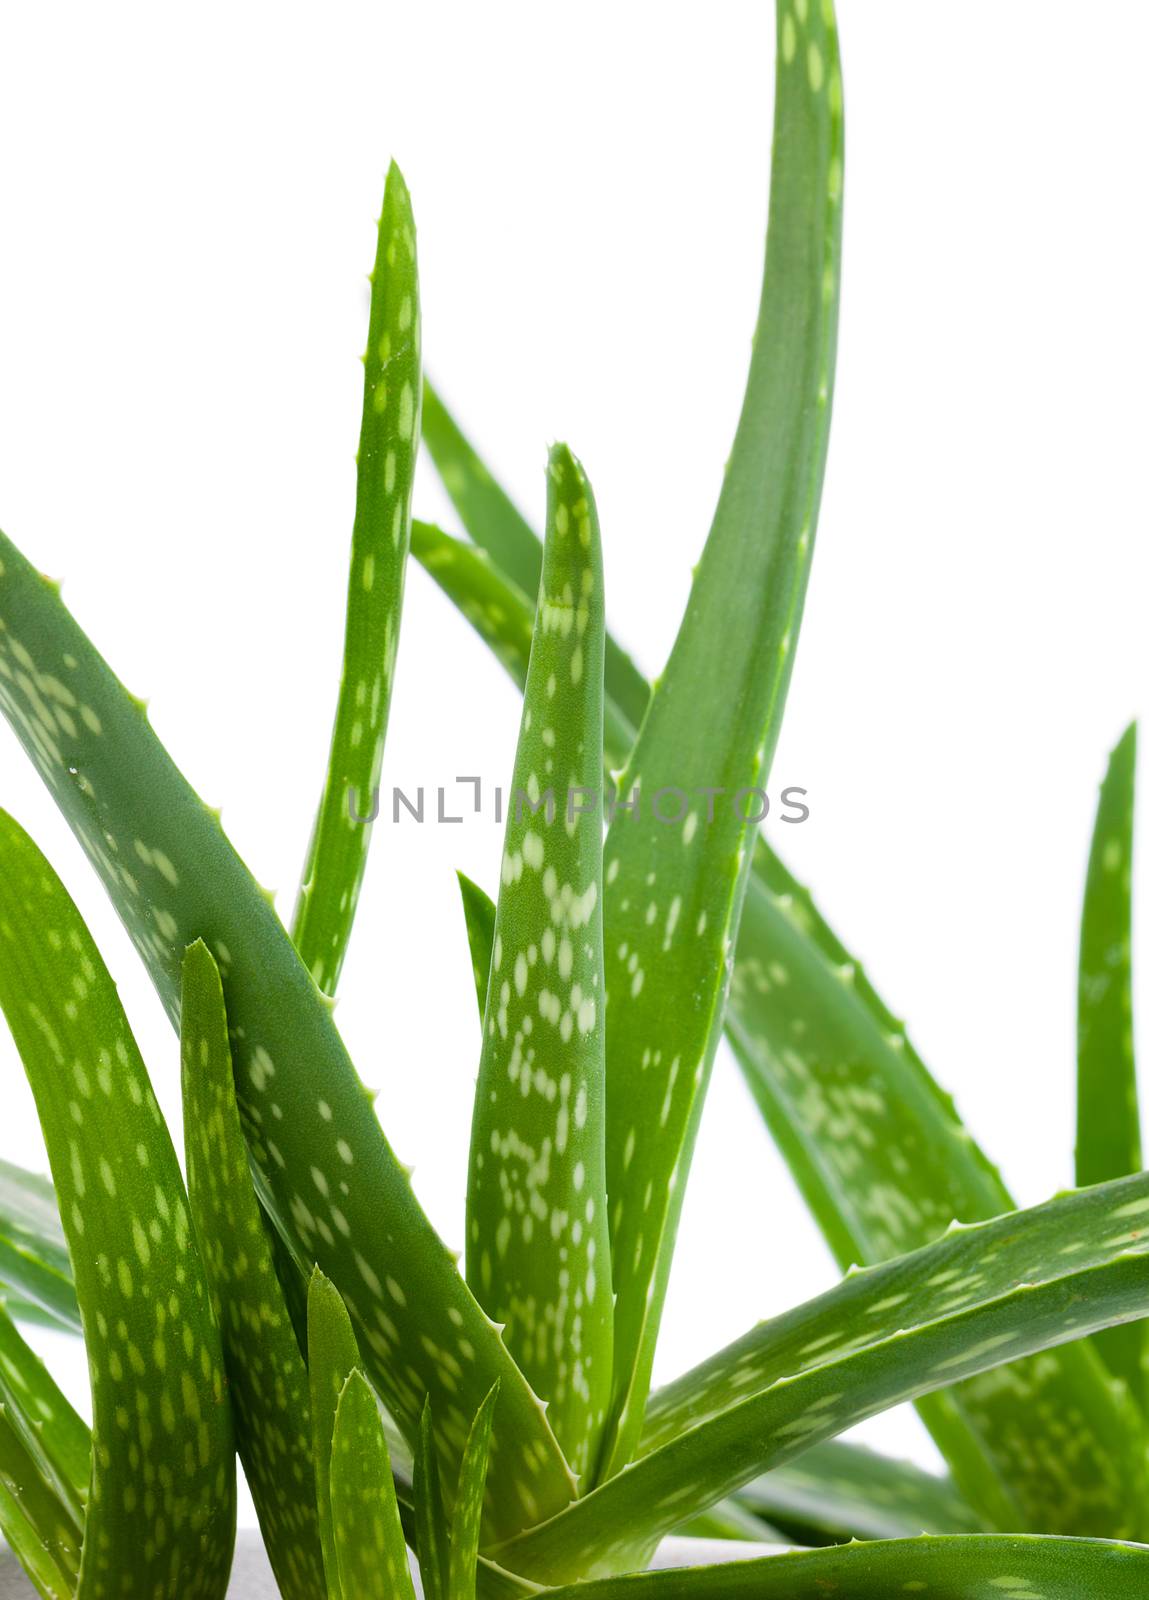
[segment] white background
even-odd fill
[[[156,727],[288,916],[322,773],[338,670],[373,225],[390,155],[402,163],[417,207],[427,368],[527,511],[540,513],[546,442],[567,437],[592,473],[602,517],[613,624],[651,673],[664,661],[704,535],[737,412],[757,299],[766,203],[774,25],[768,5],[532,4],[6,8],[0,52],[0,525],[66,588],[66,599],[133,691],[149,697]],[[846,230],[839,380],[819,547],[775,781],[807,786],[814,815],[784,839],[788,859],[911,1028],[926,1060],[1025,1202],[1070,1182],[1076,921],[1095,792],[1108,748],[1146,699],[1146,257],[1143,76],[1149,16],[1137,0],[1103,6],[840,0],[848,118]],[[378,832],[338,1018],[436,1225],[459,1244],[477,1023],[453,868],[495,885],[499,832],[490,823]],[[658,1369],[666,1377],[763,1316],[832,1283],[832,1265],[723,1050],[717,1065],[684,1216]],[[512,687],[418,569],[410,580],[385,782],[434,785],[462,773],[509,776],[518,711]],[[101,891],[7,730],[0,730],[0,801],[30,827],[77,897],[109,959],[166,1107],[177,1106],[176,1044]],[[8,1038],[0,1039],[0,1155],[41,1161],[30,1100]],[[866,1433],[929,1462],[932,1449],[910,1414],[879,1419]],[[416,507],[457,525],[425,466]],[[85,1388],[76,1348],[50,1345],[74,1394]]]

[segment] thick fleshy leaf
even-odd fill
[[[829,1292],[761,1325],[651,1398],[642,1455],[627,1469],[541,1527],[524,1534],[496,1553],[501,1562],[538,1581],[555,1582],[617,1570],[644,1558],[658,1537],[692,1513],[740,1488],[761,1473],[893,1404],[1149,1311],[1149,1173],[1058,1198],[1043,1206],[950,1233],[939,1242],[883,1265],[854,1273]]]
[[[51,1180],[0,1160],[0,1283],[8,1292],[9,1310],[19,1316],[18,1302],[36,1306],[46,1323],[79,1332],[80,1320],[66,1244]]]
[[[457,875],[462,899],[480,1019],[482,1019],[486,1005],[491,961],[494,944],[496,908],[489,895],[460,871]]]
[[[747,818],[756,816],[781,723],[813,549],[828,436],[837,329],[843,142],[842,96],[832,7],[811,7],[800,24],[780,5],[769,226],[761,304],[743,409],[717,507],[680,630],[619,785],[624,801],[639,790],[645,816],[619,811],[609,831],[606,853],[607,994],[609,1015],[607,1176],[616,1297],[614,1401],[605,1473],[625,1466],[638,1438],[679,1213],[713,1056],[720,1035],[730,964],[754,842]]]
[[[359,1349],[346,1307],[336,1287],[316,1268],[310,1281],[307,1306],[308,1350],[312,1428],[312,1456],[321,1541],[330,1600],[353,1600],[354,1590],[344,1591],[335,1533],[331,1479],[333,1440],[339,1399],[349,1378],[360,1364]]]
[[[61,1504],[80,1528],[89,1491],[91,1442],[90,1430],[71,1405],[43,1363],[22,1338],[9,1316],[0,1308],[0,1404],[7,1419],[58,1494]]]
[[[220,965],[233,1041],[238,1099],[262,1202],[301,1263],[318,1262],[339,1286],[358,1326],[363,1356],[392,1414],[413,1439],[425,1396],[431,1393],[442,1432],[461,1451],[468,1422],[496,1379],[502,1383],[495,1447],[505,1444],[492,1530],[509,1532],[563,1505],[574,1491],[570,1475],[538,1401],[473,1298],[412,1193],[407,1172],[391,1151],[321,996],[271,907],[224,836],[217,818],[198,800],[159,744],[139,704],[126,693],[62,605],[56,588],[39,577],[6,538],[0,540],[0,704],[107,887],[174,1021],[178,1021],[183,951],[201,936]]]
[[[414,1462],[413,1508],[416,1542],[424,1600],[447,1600],[450,1564],[450,1531],[446,1518],[437,1452],[434,1441],[432,1412],[429,1401],[423,1409]]]
[[[0,1532],[13,1550],[31,1582],[44,1600],[71,1600],[75,1593],[80,1554],[81,1532],[62,1507],[59,1498],[4,1413],[0,1412]]]
[[[471,1139],[466,1228],[468,1282],[490,1316],[504,1324],[507,1347],[549,1409],[548,1418],[576,1475],[592,1470],[611,1393],[612,1292],[604,1165],[605,1008],[603,998],[601,762],[603,582],[597,518],[590,484],[567,447],[554,446],[548,468],[548,537],[506,828]]]
[[[1079,1185],[1093,1184],[1142,1170],[1141,1128],[1133,1037],[1132,946],[1132,879],[1137,728],[1131,723],[1113,751],[1100,794],[1090,854],[1081,925],[1078,995],[1078,1061],[1076,1179]],[[1146,1324],[1132,1324],[1097,1335],[1097,1346],[1107,1365],[1139,1400],[1144,1396],[1147,1374]]]
[[[550,1600],[881,1600],[917,1596],[925,1600],[1139,1600],[1149,1582],[1149,1547],[1102,1540],[1000,1536],[915,1538],[769,1556],[757,1560],[639,1574],[551,1591]]]
[[[462,1458],[452,1520],[448,1588],[449,1600],[475,1600],[479,1541],[488,1470],[492,1422],[498,1394],[497,1388],[491,1391],[474,1419]]]
[[[521,689],[525,686],[534,624],[534,604],[493,564],[485,551],[443,532],[437,525],[414,521],[411,545],[412,554],[474,628]],[[608,689],[603,710],[603,736],[605,761],[611,772],[623,765],[633,745],[637,723],[629,721]],[[541,571],[542,543],[537,544],[537,563]],[[643,705],[649,692],[643,682]]]
[[[739,1490],[735,1500],[777,1527],[793,1542],[815,1545],[861,1539],[913,1537],[921,1533],[954,1534],[984,1531],[950,1479],[928,1473],[910,1462],[890,1458],[862,1446],[839,1440],[829,1440],[802,1454],[798,1459],[757,1478]]]
[[[739,935],[725,1027],[750,1087],[840,1265],[878,1261],[936,1239],[954,1217],[967,1222],[997,1216],[1014,1205],[1008,1191],[928,1073],[900,1022],[879,999],[862,967],[828,926],[808,894],[761,838],[757,841]],[[969,1499],[989,1527],[1134,1535],[1142,1529],[1140,1421],[1126,1399],[1114,1390],[1094,1352],[1083,1345],[1044,1353],[1040,1359],[919,1400],[919,1409]],[[522,687],[532,610],[520,590],[494,569],[485,553],[424,524],[412,549]],[[607,693],[603,748],[610,769],[624,765],[635,730]],[[1069,1415],[1077,1444],[1072,1465],[1059,1442]]]
[[[72,1596],[77,1579],[90,1469],[90,1434],[40,1360],[22,1338],[7,1314],[0,1308],[0,1531],[12,1546],[42,1596]]]
[[[277,1277],[263,1218],[254,1190],[236,1102],[226,1015],[218,970],[207,947],[198,942],[190,947],[184,960],[181,1047],[189,1205],[211,1287],[221,1332],[239,1452],[277,1584],[285,1600],[315,1600],[324,1593],[324,1574],[317,1519],[307,1373]]]
[[[365,819],[379,777],[395,667],[410,530],[410,511],[421,405],[420,316],[414,223],[408,190],[394,162],[388,174],[378,232],[364,377],[364,398],[357,466],[357,493],[348,594],[343,670],[324,790],[291,931],[300,955],[321,989],[333,995],[346,952],[366,864],[372,824]]]
[[[415,1600],[385,1438],[374,1395],[364,1375],[357,1369],[350,1373],[337,1400],[331,1449],[330,1484],[334,1537],[341,1591],[348,1600]]]
[[[424,385],[423,437],[444,485],[471,539],[524,595],[533,597],[538,592],[542,571],[542,549],[537,536],[475,452],[429,382]],[[639,723],[650,691],[631,658],[608,633],[605,640],[605,677],[609,693],[635,725]]]
[[[93,1414],[91,1477],[77,1600],[121,1594],[179,1593],[191,1600],[220,1600],[226,1589],[235,1517],[234,1441],[219,1332],[174,1150],[112,980],[74,904],[43,855],[13,820],[0,812],[0,999],[36,1100],[74,1273],[92,1382]]]

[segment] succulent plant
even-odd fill
[[[651,687],[607,629],[599,522],[587,473],[566,445],[549,453],[545,538],[538,540],[421,375],[416,235],[407,188],[394,165],[386,181],[372,291],[343,672],[321,804],[291,932],[50,584],[0,535],[0,706],[100,876],[180,1034],[186,1158],[182,1169],[108,970],[55,871],[17,822],[0,814],[0,1000],[38,1105],[53,1181],[4,1165],[0,1182],[0,1527],[42,1596],[219,1598],[229,1581],[238,1451],[280,1591],[291,1600],[411,1596],[410,1547],[428,1600],[578,1591],[594,1597],[849,1596],[1134,1597],[1149,1575],[1149,1490],[1144,1334],[1149,1278],[1131,1026],[1132,729],[1117,748],[1102,791],[1081,929],[1078,1190],[1020,1212],[860,968],[757,830],[754,808],[780,728],[810,569],[830,423],[840,274],[844,104],[830,0],[779,0],[770,217],[761,306],[745,401],[716,512],[667,668]],[[523,708],[497,900],[461,881],[482,1026],[462,1269],[433,1231],[331,1018],[371,839],[364,803],[379,779],[410,550],[522,685]],[[712,1062],[724,1029],[767,1123],[846,1276],[831,1290],[757,1328],[653,1393],[652,1365],[683,1194]],[[951,1469],[940,1479],[834,1437],[864,1418],[913,1398]],[[92,1373],[92,1428],[75,1413],[16,1325],[20,1321],[82,1332]],[[803,1548],[664,1573],[644,1571],[662,1536],[677,1530]],[[411,520],[412,483],[422,436],[468,537]]]

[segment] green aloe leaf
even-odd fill
[[[776,1526],[797,1543],[817,1545],[859,1539],[885,1539],[930,1534],[960,1534],[980,1532],[978,1518],[962,1498],[951,1479],[926,1472],[909,1462],[890,1458],[862,1446],[840,1440],[826,1440],[792,1461],[756,1479],[740,1488],[735,1500]]]
[[[72,1600],[76,1588],[82,1531],[67,1515],[52,1487],[4,1413],[0,1412],[0,1532],[13,1550],[31,1582],[44,1600]]]
[[[1078,996],[1078,1062],[1076,1180],[1082,1187],[1142,1170],[1141,1131],[1133,1036],[1132,957],[1132,881],[1137,728],[1131,723],[1113,751],[1100,794],[1089,860],[1081,927]],[[1131,1394],[1141,1400],[1146,1385],[1146,1324],[1132,1324],[1098,1334],[1097,1347],[1112,1372],[1127,1383]]]
[[[485,551],[443,532],[437,525],[414,521],[410,548],[418,561],[472,625],[521,690],[525,686],[534,624],[534,603],[493,564]],[[637,721],[628,720],[609,691],[610,678],[603,710],[604,757],[610,770],[623,766],[634,742]],[[542,545],[537,543],[538,559],[541,571]],[[643,682],[643,704],[650,693]]]
[[[331,1449],[330,1490],[335,1544],[341,1592],[352,1600],[415,1600],[385,1437],[373,1392],[363,1374],[357,1368],[350,1373],[337,1400]]]
[[[15,1430],[78,1528],[82,1526],[89,1485],[91,1445],[91,1432],[53,1380],[46,1366],[25,1342],[7,1314],[0,1309],[0,1404],[11,1427]]]
[[[482,1019],[486,1005],[491,961],[494,943],[496,909],[493,902],[483,889],[461,872],[457,874],[462,899],[480,1018]]]
[[[433,1435],[432,1407],[428,1401],[422,1413],[414,1460],[413,1507],[416,1536],[415,1542],[425,1600],[447,1600],[450,1563],[450,1531],[446,1519],[437,1452]]]
[[[890,1600],[921,1595],[922,1600],[1104,1600],[1139,1600],[1149,1582],[1149,1548],[1103,1540],[997,1536],[906,1539],[769,1556],[749,1561],[631,1575],[552,1591],[550,1600],[748,1600]]]
[[[203,942],[195,943],[184,958],[181,1048],[189,1205],[219,1319],[239,1451],[271,1565],[284,1600],[314,1600],[325,1592],[312,1465],[308,1378],[274,1266],[264,1221],[254,1190],[236,1102],[223,993],[216,964]]]
[[[90,1434],[40,1360],[22,1338],[7,1314],[0,1308],[0,1530],[16,1552],[40,1593],[50,1598],[73,1595],[77,1581],[90,1468]]]
[[[268,902],[226,839],[215,816],[199,801],[159,744],[139,704],[126,693],[62,605],[56,588],[38,576],[7,539],[0,538],[0,704],[99,873],[174,1021],[178,1020],[183,952],[201,937],[219,963],[232,1034],[238,1099],[263,1205],[303,1266],[317,1262],[340,1287],[361,1335],[363,1359],[408,1440],[414,1437],[425,1396],[431,1393],[443,1431],[461,1450],[468,1422],[497,1378],[502,1384],[496,1439],[505,1446],[492,1531],[508,1533],[566,1504],[574,1484],[540,1405],[470,1293],[412,1192],[407,1172],[391,1151],[321,995]]]
[[[323,991],[333,995],[346,952],[366,864],[372,824],[365,819],[379,777],[398,646],[421,402],[420,317],[414,222],[407,188],[396,164],[390,165],[379,224],[364,375],[364,398],[357,466],[357,492],[348,594],[343,669],[325,785],[291,931],[302,959]]]
[[[8,1296],[9,1311],[15,1316],[33,1311],[49,1325],[79,1332],[80,1320],[66,1244],[53,1188],[49,1179],[0,1160],[0,1284],[15,1292]]]
[[[46,1143],[80,1303],[92,1382],[93,1418],[90,1488],[77,1596],[89,1600],[130,1582],[136,1593],[177,1591],[193,1600],[214,1600],[225,1593],[235,1517],[234,1444],[219,1332],[174,1150],[112,981],[74,904],[45,858],[15,821],[0,812],[0,1000],[30,1081]]]
[[[542,573],[542,549],[536,534],[482,462],[429,382],[424,382],[423,438],[448,493],[474,543],[487,553],[493,563],[525,596],[537,594]],[[645,680],[625,650],[607,633],[605,641],[604,671],[609,693],[635,725],[639,724],[649,693]]]
[[[489,1461],[492,1424],[498,1393],[497,1387],[490,1392],[473,1421],[462,1457],[453,1513],[448,1571],[448,1600],[474,1600],[475,1594],[480,1532]]]
[[[547,543],[506,830],[472,1131],[466,1227],[468,1281],[490,1316],[505,1324],[505,1343],[538,1394],[547,1399],[549,1420],[576,1475],[592,1471],[611,1395],[612,1291],[604,1158],[605,1005],[603,1000],[601,759],[602,725],[603,578],[596,511],[591,488],[579,463],[565,446],[555,446],[549,460]]]
[[[768,1470],[889,1406],[1149,1310],[1149,1178],[1146,1174],[1063,1196],[1037,1208],[950,1232],[943,1240],[885,1264],[853,1273],[831,1291],[759,1326],[651,1398],[642,1454],[631,1466],[553,1519],[496,1552],[499,1560],[537,1581],[556,1582],[607,1572],[644,1555],[663,1532]]]
[[[307,1305],[308,1358],[313,1436],[314,1491],[318,1502],[319,1528],[330,1600],[353,1600],[356,1591],[343,1589],[335,1529],[331,1480],[333,1442],[338,1404],[348,1379],[360,1365],[360,1353],[347,1310],[337,1288],[316,1268],[310,1281]]]
[[[725,1027],[748,1083],[840,1265],[882,1260],[935,1239],[952,1219],[985,1220],[1013,1207],[1010,1194],[919,1059],[901,1021],[881,1002],[862,967],[829,927],[808,894],[761,838],[756,845],[738,941]],[[1071,1346],[918,1402],[921,1412],[970,1501],[990,1526],[1050,1531],[1134,1534],[1144,1529],[1141,1426],[1133,1408],[1111,1386],[1093,1350]],[[495,569],[485,551],[417,523],[412,550],[522,687],[532,618],[523,592]],[[608,767],[622,767],[634,739],[634,727],[612,698],[609,654],[603,740]],[[1072,1416],[1078,1452],[1071,1466],[1060,1443],[1064,1416]]]
[[[625,1466],[638,1436],[683,1193],[724,1008],[730,961],[754,842],[745,817],[758,807],[753,788],[764,788],[782,718],[812,555],[827,444],[836,341],[841,223],[842,97],[832,7],[810,8],[790,49],[794,15],[780,4],[769,227],[762,296],[745,401],[717,508],[680,630],[618,787],[625,799],[638,789],[648,810],[641,822],[620,810],[610,828],[606,856],[607,993],[610,1010],[607,1171],[616,1295],[614,1402],[605,1473]]]

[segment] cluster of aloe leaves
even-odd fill
[[[1141,1173],[1129,970],[1134,731],[1118,744],[1101,795],[1081,928],[1078,1190],[1020,1212],[853,958],[760,835],[732,809],[692,799],[674,826],[618,808],[551,806],[547,794],[742,791],[765,783],[780,725],[809,573],[829,431],[840,272],[844,107],[830,0],[778,0],[774,154],[766,264],[750,380],[721,495],[677,640],[654,687],[606,630],[598,513],[585,469],[564,445],[549,455],[545,539],[536,538],[422,377],[415,235],[408,192],[393,166],[384,195],[372,292],[344,662],[328,772],[291,933],[49,583],[0,535],[0,706],[101,877],[180,1033],[186,1157],[182,1170],[108,971],[61,881],[20,825],[0,813],[0,999],[41,1115],[53,1181],[0,1167],[0,1528],[43,1597],[221,1597],[231,1564],[238,1451],[281,1593],[292,1600],[411,1596],[410,1547],[428,1600],[564,1592],[646,1597],[1135,1596],[1148,1580],[1149,1414],[1143,1320],[1149,1313],[1149,1176]],[[465,879],[461,890],[482,1022],[462,1271],[429,1225],[330,1015],[371,839],[356,806],[380,775],[409,551],[426,568],[523,687],[523,712],[497,904]],[[845,1275],[831,1291],[759,1326],[665,1388],[651,1392],[652,1364],[682,1198],[712,1062],[723,1032]],[[940,1478],[834,1438],[858,1421],[913,1398],[951,1470]],[[93,1425],[81,1421],[16,1327],[19,1321],[83,1332],[92,1380]],[[791,1552],[668,1572],[643,1571],[661,1538],[674,1530],[794,1546]],[[411,521],[412,484],[422,437],[468,537]]]

